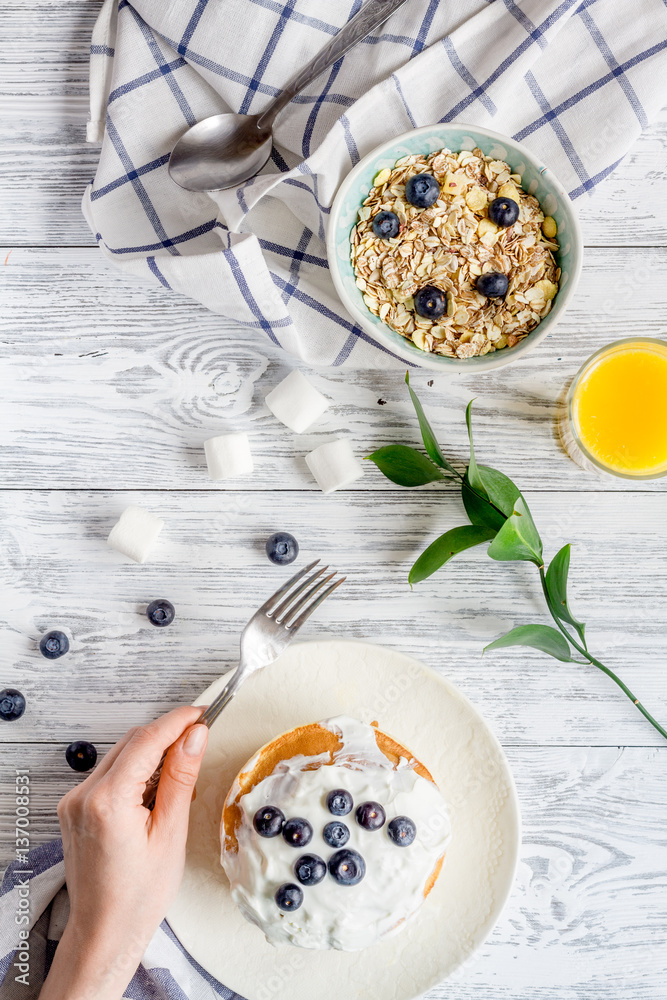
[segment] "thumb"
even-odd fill
[[[160,827],[167,827],[173,836],[182,833],[184,839],[188,828],[189,811],[195,785],[208,740],[208,728],[202,724],[196,724],[187,729],[183,734],[169,749],[166,756],[158,786],[155,806],[152,816],[152,823]]]

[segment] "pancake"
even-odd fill
[[[230,882],[233,897],[245,917],[261,929],[272,944],[286,943],[314,949],[360,950],[403,927],[420,908],[438,878],[444,860],[450,828],[446,804],[427,768],[402,744],[375,726],[345,716],[301,726],[281,735],[262,747],[239,773],[226,797],[221,820],[221,861]],[[345,864],[340,872],[336,853],[344,850],[362,858],[363,876],[354,884],[339,881],[351,877]],[[341,788],[353,802],[347,814],[332,813],[326,801],[330,792]],[[342,846],[324,838],[324,827],[333,822],[344,824],[350,836]],[[289,840],[287,820],[304,821],[312,836],[298,844]],[[294,909],[282,909],[277,896],[284,886],[293,886],[301,902],[287,901]],[[357,818],[358,807],[365,803],[380,803],[379,818]],[[268,816],[277,811],[271,831],[257,832],[255,815]],[[303,857],[316,859],[310,865],[317,882],[303,881]],[[364,822],[378,825],[370,830]]]

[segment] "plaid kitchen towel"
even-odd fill
[[[327,270],[324,239],[331,204],[340,181],[358,160],[380,143],[413,127],[441,121],[486,126],[526,143],[553,170],[575,199],[589,192],[611,172],[650,119],[667,101],[667,0],[411,0],[289,105],[276,122],[274,155],[262,174],[235,191],[207,194],[184,192],[167,175],[167,160],[174,143],[188,127],[204,117],[226,111],[257,114],[361,6],[363,0],[105,0],[91,45],[91,140],[103,140],[97,176],[84,194],[83,211],[105,255],[126,271],[196,299],[215,312],[232,319],[314,366],[387,367],[399,362],[374,342],[343,312]]]
[[[30,851],[25,863],[14,862],[8,867],[0,888],[0,1000],[37,1000],[68,918],[69,906],[65,881],[62,842],[54,841]],[[124,995],[129,1000],[244,1000],[211,977],[185,950],[164,920],[153,938],[137,970]],[[18,938],[21,929],[30,929],[27,940]],[[24,914],[28,915],[28,923],[23,922]]]

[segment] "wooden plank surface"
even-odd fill
[[[418,428],[398,366],[395,372],[325,370],[307,375],[332,402],[331,408],[307,435],[294,435],[270,415],[262,399],[295,363],[270,345],[259,332],[238,331],[220,317],[160,287],[129,280],[104,264],[96,250],[18,248],[0,268],[0,351],[5,375],[0,407],[0,445],[3,449],[3,485],[21,488],[43,486],[46,471],[51,488],[144,488],[220,490],[207,477],[201,445],[206,438],[231,428],[249,431],[257,469],[255,477],[229,485],[251,490],[315,488],[302,456],[332,436],[349,436],[360,457],[388,442],[418,443]],[[667,268],[667,249],[590,249],[577,297],[562,324],[526,360],[483,376],[453,376],[415,372],[412,378],[451,457],[465,462],[467,447],[464,413],[469,398],[477,397],[474,420],[479,451],[527,489],[628,490],[627,481],[585,473],[569,460],[556,441],[556,420],[568,383],[586,358],[606,342],[627,335],[663,336],[665,287],[656,277]],[[391,487],[371,470],[353,489],[373,492]],[[640,485],[645,492],[664,490],[666,482],[655,481]]]
[[[99,5],[88,0],[0,0],[3,48],[0,66],[0,366],[0,687],[14,683],[27,693],[28,709],[20,723],[0,727],[0,867],[12,856],[13,769],[29,766],[33,780],[32,829],[35,844],[57,835],[56,802],[78,778],[64,763],[63,749],[72,738],[91,738],[103,751],[129,726],[193,698],[236,659],[239,630],[258,602],[258,578],[268,592],[287,574],[268,565],[261,547],[276,527],[294,531],[302,545],[301,563],[320,554],[348,574],[348,582],[308,626],[307,637],[340,636],[383,642],[418,656],[456,683],[481,709],[503,742],[514,771],[524,814],[524,843],[516,890],[490,942],[460,974],[429,996],[434,1000],[664,1000],[666,745],[608,680],[597,670],[517,649],[481,656],[482,646],[511,625],[548,620],[532,567],[493,563],[480,549],[454,561],[438,575],[410,591],[406,571],[428,540],[464,520],[459,499],[446,487],[398,491],[371,467],[353,489],[326,498],[318,492],[302,460],[306,452],[331,437],[348,436],[360,457],[385,442],[419,443],[401,372],[308,372],[310,379],[333,403],[310,434],[296,437],[275,421],[263,405],[263,397],[296,364],[258,337],[159,287],[127,279],[104,262],[80,213],[81,193],[95,172],[99,147],[86,144],[88,45]],[[465,462],[464,406],[473,395],[479,456],[510,474],[525,490],[550,556],[565,540],[573,542],[573,605],[588,624],[591,648],[626,680],[660,719],[667,719],[664,483],[631,484],[582,472],[559,450],[554,425],[567,383],[587,356],[608,341],[627,335],[665,336],[667,241],[667,108],[594,195],[578,202],[587,248],[583,280],[569,314],[552,336],[521,364],[481,377],[412,376],[449,456]],[[149,564],[137,567],[106,548],[105,537],[122,508],[135,501],[165,517],[166,528]],[[224,429],[248,430],[257,466],[255,477],[226,484],[209,482],[201,442]],[[35,649],[41,631],[59,625],[72,635],[72,653],[49,663]],[[167,630],[151,629],[142,614],[147,602],[158,595],[174,600],[178,620]]]
[[[292,574],[269,565],[262,544],[275,529],[291,530],[301,541],[300,566],[317,557],[348,575],[346,583],[307,626],[304,636],[330,635],[385,643],[421,658],[454,682],[479,706],[505,743],[662,745],[662,740],[603,674],[591,667],[561,663],[526,649],[482,654],[484,644],[515,625],[548,620],[535,567],[493,562],[479,549],[458,558],[431,579],[410,590],[406,574],[420,550],[438,534],[465,521],[459,499],[422,491],[346,492],[327,496],[305,492],[105,492],[28,490],[0,493],[0,520],[5,563],[0,574],[0,591],[6,624],[0,632],[7,683],[19,682],[30,702],[23,720],[0,731],[2,740],[116,739],[128,727],[193,698],[237,658],[239,633],[259,603]],[[567,540],[575,541],[571,572],[573,605],[588,625],[590,647],[613,669],[617,668],[638,696],[664,720],[667,716],[664,664],[667,654],[667,617],[663,589],[650,585],[660,573],[667,534],[663,497],[653,494],[527,493],[550,556]],[[149,563],[139,566],[107,548],[106,535],[124,507],[134,501],[164,518],[166,526]],[[35,648],[42,631],[62,626],[73,635],[72,652],[59,661],[45,661]],[[142,611],[156,597],[168,597],[177,608],[178,622],[163,631],[150,626]]]

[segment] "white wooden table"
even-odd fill
[[[294,365],[253,333],[236,329],[202,308],[161,289],[131,283],[106,267],[79,212],[80,193],[95,171],[97,149],[85,144],[88,44],[97,5],[88,1],[0,0],[3,47],[0,124],[0,440],[2,452],[0,503],[1,687],[14,684],[26,694],[29,707],[20,723],[1,726],[0,863],[13,857],[13,768],[32,771],[32,844],[57,836],[57,799],[80,778],[66,766],[63,749],[74,738],[90,739],[103,751],[129,727],[192,698],[235,659],[239,631],[262,594],[285,576],[266,561],[262,542],[275,528],[294,531],[306,557],[323,556],[348,574],[348,583],[308,627],[308,634],[373,639],[413,653],[450,678],[478,705],[499,735],[514,769],[524,816],[524,845],[516,890],[491,940],[459,976],[431,994],[432,998],[503,1000],[663,1000],[667,912],[666,882],[667,746],[604,676],[592,668],[562,664],[526,650],[480,657],[483,643],[515,624],[548,620],[534,576],[527,565],[494,564],[477,550],[410,592],[406,572],[425,542],[462,521],[461,501],[445,487],[401,492],[371,468],[354,488],[325,498],[315,489],[301,456],[333,434],[349,435],[360,455],[391,442],[418,443],[417,429],[400,374],[312,372],[308,376],[334,403],[314,432],[296,438],[269,416],[262,398]],[[523,487],[551,556],[566,540],[573,543],[572,587],[575,609],[587,621],[592,649],[622,676],[659,719],[667,720],[667,597],[665,484],[600,480],[576,468],[556,446],[553,423],[556,404],[569,378],[592,351],[620,336],[667,334],[667,110],[581,211],[587,247],[583,280],[568,318],[533,356],[499,373],[455,379],[415,374],[413,380],[450,455],[465,460],[464,405],[474,394],[479,458],[500,467]],[[104,537],[129,501],[162,514],[168,524],[151,563],[136,567],[107,549]],[[226,488],[207,480],[201,443],[227,427],[251,432],[256,476]],[[71,655],[52,663],[39,656],[35,642],[46,628],[61,626],[74,636]],[[175,603],[179,621],[167,630],[152,629],[140,613],[149,600],[165,595]]]

